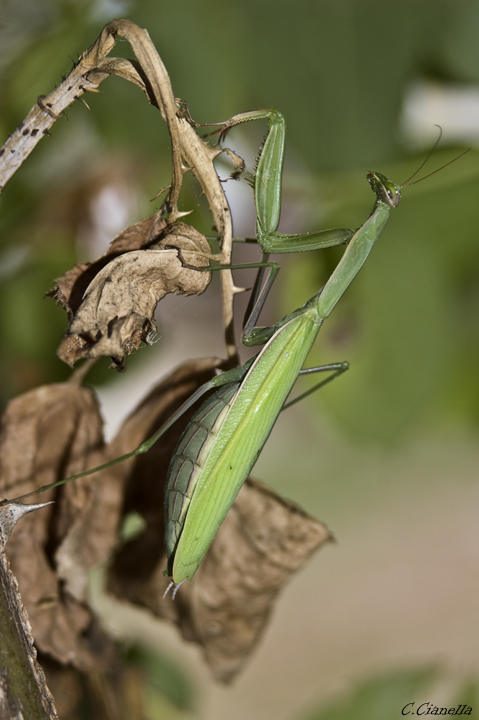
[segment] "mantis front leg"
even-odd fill
[[[263,251],[262,263],[266,264],[271,253],[286,253],[310,251],[349,243],[354,234],[353,230],[345,228],[330,229],[301,234],[284,234],[276,232],[280,218],[285,136],[285,121],[283,115],[275,109],[263,109],[237,115],[224,123],[220,135],[220,142],[230,129],[237,125],[254,120],[266,119],[268,123],[268,132],[259,152],[255,172],[251,177],[256,209],[256,239]],[[259,301],[264,293],[262,289],[265,267],[259,269],[246,312],[243,336],[248,336],[256,321],[248,322],[246,318],[253,316]]]
[[[257,218],[256,225],[257,241],[265,253],[285,253],[309,251],[349,243],[355,231],[346,228],[328,229],[309,233],[288,235],[276,232],[280,218],[285,135],[285,121],[283,115],[275,109],[262,109],[239,114],[225,122],[220,133],[220,140],[225,137],[228,131],[237,125],[254,120],[266,119],[268,123],[268,133],[260,149],[254,174],[251,179],[253,187]]]

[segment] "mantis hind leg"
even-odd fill
[[[280,269],[280,265],[277,262],[269,260],[269,254],[263,253],[262,261],[254,263],[246,263],[219,265],[204,267],[199,267],[186,263],[179,249],[175,247],[178,251],[178,255],[183,267],[201,272],[211,272],[213,271],[258,268],[258,273],[253,287],[252,294],[245,313],[243,325],[243,343],[247,345],[255,345],[265,343],[274,333],[275,327],[260,329],[263,331],[261,337],[256,341],[249,343],[247,340],[255,327],[257,321],[268,295],[272,285]],[[270,271],[267,279],[263,284],[264,274],[268,267]]]
[[[285,410],[316,391],[330,382],[349,369],[349,364],[346,360],[342,362],[334,363],[301,370],[299,374],[304,375],[322,372],[331,372],[332,374],[327,378],[318,383],[311,388],[292,400],[284,404],[282,410]]]

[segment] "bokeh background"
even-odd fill
[[[476,680],[479,669],[479,531],[478,527],[479,333],[479,4],[478,0],[406,0],[392,4],[372,0],[169,0],[2,0],[0,22],[0,136],[6,140],[41,94],[48,94],[111,18],[124,16],[147,28],[169,71],[176,96],[184,99],[197,122],[216,122],[257,107],[278,107],[286,117],[287,135],[281,231],[299,232],[334,226],[359,227],[374,202],[364,173],[376,169],[399,183],[416,171],[443,127],[443,140],[421,175],[434,170],[471,146],[469,154],[420,184],[404,189],[403,199],[370,259],[324,328],[308,364],[349,359],[350,372],[281,416],[255,469],[255,475],[320,518],[334,531],[338,544],[322,550],[281,595],[265,639],[234,686],[225,689],[213,684],[197,650],[184,644],[173,629],[102,597],[99,576],[92,579],[93,598],[108,627],[128,642],[151,652],[150,718],[298,720],[398,717],[406,703],[469,704],[479,713]],[[70,371],[54,355],[67,323],[63,311],[43,296],[54,280],[76,261],[98,257],[117,232],[158,208],[150,199],[169,181],[169,147],[165,124],[138,89],[114,77],[101,84],[101,93],[71,107],[5,188],[0,201],[0,402],[38,385],[68,378]],[[109,370],[106,358],[89,376],[102,398],[108,436],[161,375],[184,358],[223,353],[220,323],[220,297],[215,287],[200,299],[166,298],[157,310],[161,340],[132,357],[123,376]],[[340,256],[340,250],[280,258],[283,268],[263,318],[270,323],[302,304],[323,284]],[[227,182],[237,237],[254,235],[254,208],[248,184]],[[234,129],[227,138],[251,166],[266,127],[258,123]],[[199,230],[211,234],[211,217],[193,181],[181,201]],[[114,54],[133,56],[128,44],[119,42]],[[237,274],[238,284],[251,285],[250,277]],[[245,247],[238,247],[236,260],[245,260]],[[224,178],[230,169],[219,163]]]

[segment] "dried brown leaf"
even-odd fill
[[[210,263],[204,255],[209,255],[210,249],[206,238],[193,228],[183,223],[178,223],[165,229],[153,249],[128,252],[114,259],[97,274],[86,290],[81,303],[58,350],[59,357],[72,367],[79,358],[111,357],[116,368],[124,368],[125,356],[139,347],[146,339],[149,332],[156,329],[153,319],[153,313],[158,302],[166,293],[187,294],[202,294],[210,281],[210,273],[196,271],[185,267],[179,256],[179,250],[185,262],[204,267]]]
[[[90,263],[78,263],[63,276],[55,280],[54,286],[47,294],[55,299],[67,312],[71,319],[81,304],[84,293],[97,274],[111,261],[124,253],[147,248],[157,241],[159,235],[167,224],[158,211],[144,219],[128,227],[112,240],[106,253],[94,262]]]
[[[261,483],[249,478],[243,486],[212,544],[192,583],[181,587],[173,601],[171,593],[164,599],[169,580],[162,575],[166,565],[166,555],[157,556],[157,566],[152,570],[153,558],[148,558],[149,572],[139,565],[143,554],[148,549],[137,540],[127,545],[116,558],[111,572],[109,588],[118,597],[148,608],[157,616],[168,618],[177,624],[185,638],[200,645],[216,679],[222,682],[230,682],[241,668],[263,634],[276,597],[291,575],[305,563],[312,553],[332,538],[327,528],[296,505],[286,500]]]
[[[191,583],[189,601],[195,624],[189,628],[193,639],[203,645],[206,658],[218,680],[227,682],[233,678],[261,637],[272,610],[274,599],[293,573],[303,565],[313,552],[333,538],[326,527],[295,504],[283,498],[262,483],[249,478],[241,490],[198,572],[197,583]]]
[[[191,585],[183,584],[173,602],[171,594],[163,599],[169,580],[162,575],[166,565],[163,543],[164,488],[169,461],[179,435],[186,423],[183,417],[148,453],[129,461],[125,513],[135,509],[147,520],[147,530],[124,545],[117,555],[110,569],[109,590],[119,597],[149,608],[156,615],[168,618],[178,624],[184,637],[200,645],[216,679],[227,683],[237,673],[260,638],[268,620],[274,599],[291,574],[301,566],[317,548],[332,538],[322,524],[260,483],[249,479],[242,488]],[[165,380],[128,420],[113,442],[128,451],[131,437],[133,448],[151,434],[187,396],[182,390],[189,384],[194,384],[189,393],[206,380],[202,376],[207,366],[200,368],[186,364]],[[156,409],[161,405],[161,418]],[[214,364],[210,364],[209,372],[213,372]]]
[[[107,557],[116,541],[118,510],[121,500],[121,486],[111,474],[103,483],[98,481],[97,476],[87,477],[44,494],[41,499],[55,499],[55,504],[25,517],[16,527],[8,543],[7,552],[29,614],[37,647],[63,663],[71,663],[83,670],[99,669],[112,660],[112,644],[102,636],[84,599],[85,573],[91,565]],[[90,390],[67,384],[40,387],[11,402],[2,418],[0,430],[0,493],[11,498],[33,491],[39,486],[48,484],[93,466],[103,447],[101,418],[95,396]],[[97,528],[96,536],[91,530]]]

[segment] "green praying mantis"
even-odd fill
[[[249,346],[264,344],[262,350],[244,365],[217,376],[201,387],[187,403],[188,407],[210,389],[215,391],[193,416],[183,434],[170,463],[166,495],[166,540],[168,563],[165,575],[172,577],[176,589],[184,580],[193,578],[236,496],[254,465],[282,409],[293,403],[285,404],[297,377],[304,373],[332,371],[332,375],[295,400],[299,400],[347,370],[346,362],[303,370],[303,364],[324,321],[330,314],[365,262],[388,222],[391,210],[399,205],[402,190],[424,165],[430,154],[406,183],[397,185],[378,172],[368,172],[366,176],[376,197],[370,216],[356,232],[340,229],[299,236],[285,236],[275,232],[279,219],[283,143],[284,123],[276,111],[259,111],[231,119],[226,129],[245,119],[269,117],[270,133],[265,141],[254,181],[258,240],[264,252],[292,252],[296,241],[302,251],[349,242],[348,247],[325,286],[300,308],[270,327],[255,327],[256,322],[279,266],[264,260],[258,266],[271,268],[270,276],[262,291],[254,290],[256,301],[244,328],[243,343]]]
[[[399,204],[402,189],[378,173],[368,172],[367,178],[376,197],[372,212],[364,224],[355,232],[342,229],[302,235],[282,235],[276,232],[279,220],[284,133],[284,121],[277,111],[265,110],[238,116],[224,124],[222,135],[233,125],[253,119],[268,118],[269,132],[259,158],[254,184],[258,239],[264,253],[263,262],[247,265],[220,266],[212,269],[248,267],[270,268],[270,276],[262,289],[255,283],[253,308],[244,326],[243,342],[249,346],[264,345],[260,352],[243,365],[218,375],[202,386],[148,439],[135,450],[100,466],[38,489],[31,495],[98,471],[147,451],[175,423],[178,418],[207,392],[213,393],[194,414],[181,437],[170,464],[166,497],[166,541],[168,561],[165,573],[177,588],[184,580],[193,578],[237,494],[255,463],[298,376],[304,373],[331,371],[332,375],[305,394],[311,392],[345,371],[349,365],[344,362],[303,370],[303,364],[324,320],[328,317],[363,265],[388,222],[390,211]],[[348,243],[346,250],[325,286],[303,306],[270,327],[256,327],[256,323],[279,266],[267,259],[268,252],[289,252],[315,249]],[[201,272],[209,268],[194,268]]]
[[[377,173],[368,173],[368,179],[377,198],[370,217],[354,234],[341,260],[324,287],[303,306],[271,327],[255,327],[265,296],[263,290],[246,324],[243,341],[250,346],[266,343],[260,352],[244,365],[225,372],[206,383],[179,410],[180,414],[210,389],[215,391],[193,416],[181,438],[170,465],[166,498],[166,538],[168,565],[166,573],[177,586],[187,578],[192,579],[242,485],[252,469],[297,378],[303,371],[303,365],[321,326],[361,268],[388,221],[390,210],[399,204],[401,188]],[[337,363],[317,368],[310,368],[307,372],[333,371],[333,375],[315,387],[323,385],[346,370],[348,363]],[[276,272],[276,263],[269,263]]]

